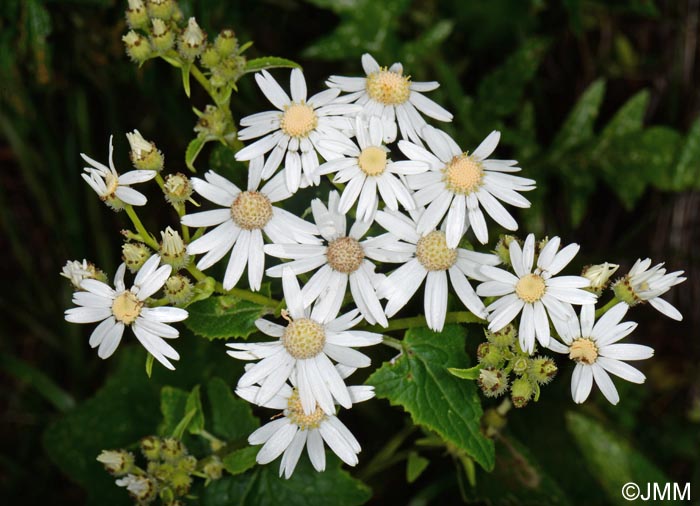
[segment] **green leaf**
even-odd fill
[[[185,407],[185,410],[188,414],[194,410],[194,414],[189,424],[187,424],[187,430],[192,434],[196,434],[201,433],[204,429],[205,423],[200,394],[200,386],[196,385],[188,396]]]
[[[163,419],[158,431],[160,435],[169,436],[173,434],[185,415],[186,411],[186,407],[189,395],[188,391],[168,386],[161,388],[160,403],[160,408]]]
[[[408,67],[413,67],[428,58],[437,51],[442,43],[449,37],[453,30],[455,23],[451,20],[440,20],[423,33],[415,40],[404,45],[403,52],[402,63]]]
[[[230,441],[242,439],[246,440],[249,434],[259,427],[258,419],[253,416],[250,403],[238,398],[232,394],[231,389],[223,379],[214,378],[207,383],[207,394],[211,409],[211,431],[218,436]]]
[[[186,326],[199,335],[209,339],[246,338],[256,330],[254,322],[270,311],[260,305],[240,299],[232,295],[217,296],[191,304],[188,308],[189,316],[185,322]]]
[[[208,141],[206,137],[198,136],[191,140],[187,147],[185,155],[185,159],[186,165],[191,172],[196,172],[196,168],[194,167],[194,163],[199,154],[206,143]]]
[[[413,483],[423,472],[426,469],[430,462],[429,460],[421,456],[415,452],[410,452],[407,461],[406,474],[406,478],[408,483]]]
[[[480,373],[481,369],[481,365],[477,365],[470,368],[448,368],[448,371],[455,376],[462,379],[475,380],[479,378]]]
[[[673,171],[673,176],[671,185],[672,189],[679,191],[691,188],[700,188],[700,119],[697,119],[692,125],[680,150],[680,154]]]
[[[224,468],[232,475],[238,475],[252,468],[256,465],[256,456],[260,448],[253,446],[247,446],[247,447],[235,450],[225,456],[222,460]]]
[[[613,117],[603,129],[600,135],[601,141],[607,141],[642,129],[650,95],[648,90],[641,90],[631,98],[617,111]]]
[[[191,63],[186,63],[188,64],[183,65],[181,69],[183,88],[187,96],[189,99],[191,94],[190,89],[190,77]]]
[[[600,79],[593,82],[586,90],[580,98],[560,128],[558,133],[553,141],[549,156],[551,160],[557,160],[565,153],[575,147],[579,146],[588,141],[593,137],[594,125],[596,119],[604,96],[605,88],[605,81]]]
[[[245,73],[257,72],[264,69],[277,68],[297,68],[301,69],[300,65],[294,61],[279,57],[267,56],[269,57],[265,57],[248,60],[245,67]]]
[[[197,413],[197,409],[192,409],[188,411],[180,421],[173,430],[169,437],[180,440],[184,436],[185,432]]]
[[[287,480],[278,476],[278,462],[257,468],[253,471],[235,476],[228,476],[210,484],[202,493],[202,502],[203,506],[227,506],[234,504],[241,506],[276,506],[282,504],[286,506],[354,506],[363,504],[371,498],[371,491],[367,486],[352,477],[340,468],[340,462],[335,456],[327,455],[327,468],[322,474],[315,471],[306,457],[303,454],[292,476]]]
[[[592,473],[606,492],[611,504],[625,505],[630,503],[622,497],[621,492],[622,486],[630,481],[640,485],[648,483],[669,483],[669,478],[621,436],[610,431],[599,422],[582,414],[575,412],[567,412],[566,417],[566,425],[584,456],[585,462]]]
[[[367,383],[374,385],[377,397],[388,399],[392,405],[400,405],[411,415],[415,423],[423,426],[437,433],[447,442],[463,450],[487,470],[492,470],[494,463],[494,444],[481,433],[480,422],[482,411],[479,397],[474,383],[457,378],[448,372],[447,368],[466,368],[469,364],[464,348],[466,328],[450,324],[439,334],[424,328],[410,329],[403,340],[404,352],[394,363],[386,363],[368,378]]]
[[[153,365],[154,361],[154,357],[151,353],[147,352],[147,354],[145,366],[145,370],[148,377],[149,378],[151,378],[152,374]]]

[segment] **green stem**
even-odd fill
[[[598,318],[604,314],[610,309],[614,306],[621,301],[616,295],[612,299],[601,308],[597,310],[596,309],[595,315],[596,319]]]
[[[146,230],[144,226],[131,205],[126,205],[125,210],[127,214],[132,222],[138,233],[141,237],[142,241],[155,250],[158,251],[160,248],[157,242]]]
[[[403,351],[403,346],[401,341],[397,339],[384,335],[382,343],[385,345],[389,347],[397,350],[401,352]]]
[[[277,300],[258,293],[252,292],[245,289],[233,288],[229,290],[225,290],[221,282],[215,282],[215,291],[220,294],[228,295],[232,295],[240,299],[255,303],[265,307],[274,309],[277,315],[277,308],[281,307],[281,302]],[[192,263],[191,263],[186,266],[187,271],[198,281],[202,281],[208,277]]]
[[[361,329],[381,333],[426,326],[426,320],[424,316],[420,315],[418,316],[392,320],[386,328],[379,325],[365,326]],[[445,320],[445,324],[456,323],[483,323],[485,321],[468,311],[460,311],[447,313]]]

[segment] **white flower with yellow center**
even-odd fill
[[[660,297],[672,287],[683,282],[686,278],[682,277],[683,271],[667,273],[663,262],[650,268],[652,259],[637,260],[627,275],[616,281],[613,287],[614,292],[618,298],[631,306],[641,303],[648,302],[661,313],[680,322],[684,317],[674,306]]]
[[[318,406],[308,415],[302,407],[298,388],[293,388],[285,383],[276,394],[261,406],[282,411],[281,416],[261,427],[249,436],[248,441],[251,445],[263,445],[256,457],[258,464],[268,464],[282,454],[279,475],[288,479],[292,474],[305,446],[310,461],[317,472],[324,472],[326,463],[324,441],[341,460],[352,467],[358,463],[357,455],[361,450],[359,442],[334,413],[327,413]],[[373,386],[351,386],[347,388],[352,404],[368,400],[374,396]],[[256,386],[237,388],[236,394],[253,403],[259,395],[260,387]]]
[[[385,309],[386,316],[391,317],[408,302],[425,280],[424,309],[428,327],[435,331],[441,331],[444,325],[448,301],[448,275],[453,288],[461,301],[473,314],[485,319],[487,314],[483,303],[470,284],[467,277],[482,281],[486,279],[480,272],[480,268],[485,265],[497,265],[500,261],[496,255],[479,253],[460,248],[448,248],[445,233],[439,229],[422,234],[416,232],[416,222],[398,212],[378,211],[376,221],[391,234],[403,241],[402,248],[393,254],[393,262],[405,263],[390,274],[378,286],[378,296],[388,299]]]
[[[113,161],[113,136],[110,136],[109,147],[109,167],[81,153],[81,158],[91,166],[84,168],[85,173],[81,174],[82,177],[106,204],[115,210],[120,210],[126,205],[141,206],[147,204],[147,197],[129,186],[133,184],[145,182],[155,178],[157,172],[150,170],[135,170],[119,175],[115,168]]]
[[[511,241],[509,247],[509,256],[515,274],[499,268],[487,266],[481,268],[481,273],[489,280],[477,286],[477,293],[484,297],[500,297],[488,307],[489,330],[496,332],[503,328],[522,312],[518,332],[521,349],[530,354],[534,352],[535,338],[545,347],[550,343],[549,319],[567,320],[574,312],[572,304],[582,305],[593,304],[597,301],[595,294],[582,289],[590,285],[590,280],[580,276],[555,276],[568,265],[578,252],[580,248],[578,244],[571,244],[559,251],[560,237],[552,237],[542,249],[533,270],[535,251],[535,236],[529,233],[522,249],[516,240]]]
[[[380,195],[387,208],[394,211],[398,210],[399,203],[407,210],[415,209],[415,204],[411,193],[407,188],[402,176],[421,173],[427,171],[427,165],[421,162],[405,161],[392,162],[389,158],[389,149],[383,145],[382,125],[378,118],[370,118],[368,122],[358,116],[355,127],[357,144],[343,144],[330,142],[322,144],[342,154],[346,157],[324,163],[320,168],[321,175],[335,173],[334,183],[346,183],[339,205],[339,211],[346,214],[357,201],[357,218],[364,221],[372,221],[377,209]]]
[[[608,401],[616,405],[619,401],[619,395],[608,373],[610,373],[631,382],[640,384],[645,381],[645,375],[623,361],[645,360],[653,356],[654,351],[651,347],[635,344],[620,344],[619,341],[631,333],[638,325],[633,322],[620,322],[630,307],[623,303],[619,303],[608,311],[595,323],[595,305],[585,305],[581,307],[580,320],[574,315],[566,321],[553,320],[556,329],[564,344],[552,339],[549,344],[549,348],[560,353],[566,353],[576,364],[572,377],[571,390],[574,402],[581,403],[588,398],[594,380]]]
[[[359,111],[359,107],[349,104],[335,102],[340,90],[332,89],[323,91],[314,95],[307,101],[307,88],[302,70],[292,69],[290,82],[291,99],[272,76],[265,70],[255,75],[258,85],[267,98],[278,110],[258,113],[243,118],[240,125],[245,127],[238,132],[238,139],[245,140],[264,137],[240,150],[236,155],[236,160],[247,161],[267,156],[261,168],[261,178],[266,179],[272,176],[283,161],[285,179],[288,190],[294,194],[298,188],[320,183],[318,154],[326,160],[338,159],[341,155],[322,146],[319,141],[325,139],[341,143],[351,143],[344,131],[352,131],[352,122],[345,116]]]
[[[370,346],[380,343],[383,337],[379,334],[350,330],[363,319],[356,309],[337,318],[333,315],[322,319],[318,317],[316,309],[304,308],[299,285],[291,269],[285,269],[282,276],[284,295],[289,311],[284,314],[289,323],[284,326],[261,319],[256,321],[257,328],[267,335],[277,338],[274,342],[250,343],[226,343],[233,351],[226,352],[232,357],[243,360],[260,360],[241,377],[238,383],[239,388],[248,387],[257,383],[261,386],[253,402],[262,405],[270,401],[291,376],[295,376],[302,405],[306,414],[314,413],[317,403],[326,414],[335,414],[334,401],[347,409],[352,405],[351,398],[343,379],[331,359],[343,366],[353,368],[370,366],[370,358],[352,348]]]
[[[399,142],[399,148],[409,159],[427,164],[430,170],[421,174],[407,176],[408,187],[416,192],[413,197],[418,206],[428,206],[418,222],[418,232],[422,233],[437,227],[446,215],[445,224],[448,245],[454,248],[471,225],[478,240],[483,244],[488,243],[488,231],[482,208],[498,223],[508,230],[517,230],[518,224],[499,200],[520,208],[530,207],[530,202],[517,192],[534,190],[534,180],[506,174],[521,171],[514,161],[488,159],[498,144],[500,133],[494,130],[471,154],[463,151],[448,134],[429,126],[423,131],[429,150],[406,141]]]
[[[447,122],[452,121],[453,115],[433,101],[421,94],[439,88],[439,82],[412,82],[410,76],[404,75],[402,63],[395,63],[388,68],[380,66],[370,54],[363,54],[361,62],[367,77],[353,77],[331,76],[326,84],[330,87],[339,89],[349,94],[339,98],[344,101],[357,103],[363,107],[362,114],[367,117],[379,117],[384,125],[384,141],[388,143],[397,139],[397,124],[403,138],[420,144],[423,129],[427,123],[418,111],[437,120]]]
[[[135,336],[151,355],[167,368],[173,370],[173,366],[168,359],[179,360],[179,354],[163,339],[173,339],[179,336],[179,331],[166,323],[183,321],[188,315],[186,310],[168,306],[148,307],[147,299],[161,289],[171,272],[171,266],[165,265],[159,266],[161,258],[154,254],[138,271],[132,287],[127,289],[124,282],[126,266],[123,262],[116,272],[114,280],[114,289],[105,283],[94,279],[84,279],[80,285],[82,290],[73,294],[73,303],[80,307],[65,310],[65,320],[74,323],[92,323],[101,322],[92,333],[88,342],[92,348],[98,347],[98,357],[105,359],[112,355],[120,343],[125,327],[130,326]]]
[[[301,291],[305,308],[316,301],[315,313],[321,318],[338,314],[344,299],[348,283],[355,303],[366,320],[371,324],[377,323],[387,327],[387,320],[376,292],[376,286],[383,276],[375,273],[375,266],[372,261],[391,261],[400,246],[397,239],[388,234],[361,240],[369,228],[371,222],[355,221],[347,234],[346,215],[339,211],[339,195],[334,191],[329,194],[328,208],[318,198],[310,203],[314,220],[325,242],[319,245],[301,244],[269,244],[265,246],[265,253],[280,258],[293,260],[266,270],[268,276],[281,277],[283,270],[289,268],[297,275],[318,269]]]
[[[207,253],[196,263],[199,269],[208,269],[231,251],[223,282],[224,289],[229,290],[238,283],[247,264],[248,270],[248,279],[251,290],[260,290],[264,269],[263,231],[274,243],[287,243],[316,244],[320,243],[316,226],[273,204],[291,196],[281,174],[271,179],[260,190],[256,190],[258,181],[252,172],[249,176],[247,191],[242,191],[235,184],[212,171],[205,173],[204,179],[192,178],[193,188],[200,196],[224,208],[184,215],[181,220],[184,225],[192,227],[216,227],[186,246],[189,255]]]

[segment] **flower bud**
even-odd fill
[[[81,263],[79,260],[67,261],[66,265],[62,268],[61,276],[70,280],[75,289],[80,290],[81,288],[80,283],[85,279],[96,279],[105,282],[107,281],[107,277],[105,273],[99,269],[93,264],[84,259]]]
[[[214,136],[215,137],[222,137],[226,132],[228,126],[227,117],[223,110],[213,105],[207,105],[203,114],[201,114],[198,122],[194,129],[198,134]]]
[[[126,487],[132,498],[142,503],[148,502],[155,498],[157,493],[157,485],[154,480],[146,476],[138,476],[130,474],[123,478],[116,480],[116,484],[121,487]]]
[[[181,458],[186,455],[186,450],[182,442],[176,439],[172,438],[165,438],[162,440],[161,453],[161,457],[166,461],[171,462]]]
[[[477,356],[479,363],[487,367],[497,368],[501,366],[504,359],[502,351],[496,346],[490,343],[484,342],[479,345],[477,349]]]
[[[477,381],[484,394],[488,397],[497,397],[503,394],[507,390],[508,384],[507,378],[502,370],[491,368],[482,368],[479,377]]]
[[[513,373],[519,376],[527,372],[530,366],[530,361],[527,356],[519,355],[514,358],[511,362],[511,365]]]
[[[153,47],[157,52],[162,53],[166,52],[174,47],[175,38],[173,32],[162,19],[154,18],[152,21],[151,42]]]
[[[139,444],[142,453],[147,460],[152,461],[156,460],[160,458],[160,452],[162,444],[160,438],[153,436],[148,436],[141,439]]]
[[[170,480],[170,483],[176,495],[181,496],[185,495],[188,493],[192,483],[192,479],[188,473],[184,472],[174,472]]]
[[[582,276],[590,280],[591,284],[587,289],[595,294],[600,295],[607,286],[612,275],[618,270],[619,266],[618,264],[612,264],[605,262],[602,264],[585,266],[581,275]]]
[[[127,55],[136,63],[141,64],[152,56],[152,49],[149,41],[143,36],[132,30],[122,37],[122,41],[124,42]]]
[[[159,253],[163,262],[172,266],[175,271],[185,266],[189,261],[189,256],[186,252],[186,247],[183,240],[178,232],[170,227],[167,227],[161,234],[162,240]]]
[[[509,235],[501,235],[495,249],[494,253],[498,256],[504,266],[511,266],[509,247],[510,243],[514,240],[518,240],[515,236]]]
[[[186,455],[178,461],[176,467],[176,471],[184,472],[190,474],[196,470],[197,464],[197,460],[194,456]]]
[[[218,456],[214,455],[208,460],[203,467],[203,471],[206,475],[208,479],[213,480],[217,480],[222,477],[223,469],[223,464],[221,460]]]
[[[127,22],[130,28],[135,29],[144,29],[148,26],[149,18],[147,10],[143,0],[128,0],[128,7],[125,14]]]
[[[129,143],[131,148],[130,154],[130,158],[135,168],[142,170],[162,171],[164,164],[164,156],[156,147],[154,143],[145,140],[138,130],[135,129],[134,131],[126,134]]]
[[[130,472],[134,465],[134,456],[132,453],[125,450],[118,450],[114,451],[108,450],[103,450],[97,458],[96,460],[103,464],[107,471],[116,476],[122,476]]]
[[[122,259],[126,265],[130,272],[134,273],[139,270],[152,254],[151,249],[142,243],[134,242],[127,242],[122,245]]]
[[[148,0],[148,13],[151,18],[159,18],[167,21],[171,19],[176,10],[175,8],[176,6],[174,0]]]
[[[551,381],[557,373],[558,369],[556,365],[552,359],[548,357],[536,357],[530,361],[529,373],[529,377],[537,383],[543,385]]]
[[[220,87],[237,82],[240,77],[245,73],[246,58],[242,56],[232,56],[221,60],[220,64],[212,69],[212,75],[210,81],[213,87]]]
[[[521,408],[527,405],[531,398],[534,392],[533,386],[527,377],[521,377],[514,380],[511,387],[511,399],[515,408]]]
[[[149,461],[147,468],[148,473],[155,478],[160,482],[167,482],[170,480],[176,469],[174,464],[172,462],[154,461]]]
[[[218,65],[221,61],[221,57],[219,53],[215,48],[210,46],[201,53],[200,60],[201,63],[205,68],[212,69]]]
[[[189,278],[180,274],[175,274],[166,280],[163,290],[166,298],[170,304],[179,306],[187,304],[192,298],[194,294],[194,288]]]
[[[517,332],[514,325],[510,323],[500,330],[496,332],[485,330],[485,334],[488,341],[499,347],[505,348],[513,345],[516,341]]]
[[[214,47],[224,59],[226,57],[235,55],[238,50],[238,42],[234,31],[230,29],[223,29],[215,39]]]
[[[178,44],[178,48],[180,55],[188,61],[192,61],[201,54],[205,47],[207,35],[199,26],[194,17],[190,17],[187,26],[180,36]]]
[[[187,176],[181,173],[169,174],[165,179],[163,190],[166,201],[175,206],[181,204],[190,199],[193,192],[193,188],[191,183]]]

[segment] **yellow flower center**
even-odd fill
[[[420,263],[429,271],[439,271],[449,269],[457,261],[457,248],[447,248],[445,233],[441,231],[434,231],[418,240],[416,251],[416,256]]]
[[[235,223],[241,228],[247,230],[260,229],[264,227],[272,217],[272,206],[268,197],[257,191],[246,191],[240,193],[231,205],[231,216]]]
[[[131,324],[139,316],[143,303],[137,299],[136,295],[129,291],[124,291],[114,299],[112,306],[112,312],[116,320],[127,325]]]
[[[517,283],[515,289],[516,294],[519,298],[527,303],[533,303],[541,299],[545,293],[546,287],[544,280],[539,275],[533,274],[527,274],[521,278]]]
[[[578,338],[571,344],[569,358],[577,362],[582,362],[588,365],[594,364],[598,356],[598,349],[594,341],[589,338]]]
[[[387,154],[382,148],[371,146],[362,150],[358,160],[358,164],[361,170],[368,176],[376,176],[380,175],[385,171],[387,163]]]
[[[305,137],[318,126],[318,118],[314,110],[311,106],[301,103],[294,103],[287,107],[282,116],[280,123],[280,127],[283,132],[293,138],[301,138]]]
[[[444,179],[448,188],[455,193],[465,194],[469,194],[477,190],[481,185],[483,177],[483,168],[480,162],[464,153],[456,156],[448,163],[444,169]]]
[[[410,77],[398,72],[392,72],[383,67],[382,69],[367,76],[366,81],[366,89],[369,97],[377,102],[387,105],[398,105],[407,101],[410,96]]]
[[[326,416],[322,409],[317,405],[313,413],[306,415],[303,409],[298,391],[295,388],[288,400],[288,405],[284,413],[287,418],[293,423],[297,425],[302,430],[315,429],[319,427],[321,422],[326,418]]]
[[[322,351],[326,341],[325,332],[322,326],[318,323],[312,320],[305,318],[300,318],[289,323],[285,330],[281,340],[284,347],[291,356],[297,359],[307,359],[316,356]]]
[[[360,266],[364,258],[364,250],[358,241],[351,237],[342,237],[329,243],[327,249],[326,254],[329,265],[336,271],[348,274],[357,270]]]

